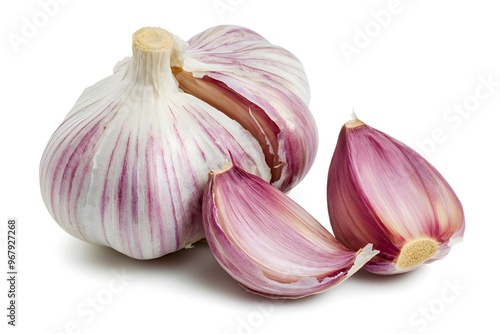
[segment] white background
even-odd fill
[[[500,163],[498,159],[500,90],[500,21],[495,0],[458,1],[402,0],[386,26],[377,24],[373,15],[391,6],[389,0],[363,1],[280,1],[246,0],[121,1],[67,0],[44,22],[42,5],[36,0],[3,1],[0,8],[1,36],[0,88],[1,94],[0,182],[1,268],[6,274],[6,224],[9,216],[19,219],[18,327],[6,326],[7,287],[5,278],[0,285],[1,332],[16,333],[116,333],[125,332],[164,333],[307,333],[320,329],[326,333],[436,333],[493,332],[497,329],[498,310],[493,307],[500,297],[495,273],[499,224]],[[419,150],[445,175],[464,205],[467,225],[464,242],[455,246],[446,258],[408,274],[388,277],[359,272],[334,290],[296,301],[271,301],[246,292],[219,267],[205,244],[151,261],[134,261],[110,249],[86,244],[66,234],[51,218],[42,201],[38,183],[39,160],[49,138],[84,89],[110,74],[115,63],[131,53],[131,33],[144,26],[160,26],[185,39],[218,23],[244,25],[297,55],[306,68],[312,91],[311,109],[317,121],[320,138],[319,152],[311,173],[289,194],[329,229],[325,190],[327,171],[341,125],[348,120],[354,106],[360,119]],[[38,20],[39,30],[15,48],[7,36],[21,35],[26,21]],[[445,119],[449,108],[469,103],[470,114],[455,123]],[[360,46],[348,61],[340,46]],[[105,303],[99,310],[90,312],[93,297]],[[489,79],[497,84],[488,91],[479,78]],[[363,29],[370,29],[369,42],[358,35]],[[428,143],[433,133],[440,133],[433,147]],[[126,273],[121,284],[114,280],[119,272]],[[227,4],[224,12],[217,11],[213,5]],[[477,89],[488,97],[475,98]],[[421,142],[428,142],[425,151],[420,148]]]

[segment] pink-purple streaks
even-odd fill
[[[110,174],[112,164],[113,165],[118,145],[120,141],[120,135],[115,143],[111,152],[110,160],[109,160],[105,174],[104,179],[103,192],[101,198],[101,204],[100,208],[101,212],[101,224],[103,232],[104,237],[108,245],[112,246],[111,245],[108,239],[106,227],[106,221],[107,223],[106,215],[107,209],[113,208],[113,206],[109,205],[112,200],[113,195],[110,191],[110,187],[109,183],[111,179]],[[120,131],[121,136],[122,131]]]
[[[192,37],[188,42],[191,47],[196,50],[199,49],[203,49],[203,51],[211,51],[222,46],[227,46],[233,44],[239,44],[243,41],[249,42],[267,42],[263,37],[251,30],[240,26],[225,26],[221,25],[210,28],[197,35]],[[210,44],[214,44],[212,48],[209,47]],[[224,43],[219,42],[224,40]]]
[[[463,232],[464,222],[461,204],[450,186],[433,166],[417,153],[403,143],[384,133],[365,125],[361,125],[353,128],[342,127],[328,173],[328,207],[332,227],[337,238],[345,243],[349,248],[354,249],[361,244],[369,242],[381,252],[364,267],[369,271],[384,274],[400,272],[394,265],[402,247],[410,241],[424,237],[429,237],[442,243],[437,255],[433,256],[428,262],[433,261],[445,255],[448,242],[453,235],[461,236],[457,229]]]
[[[159,185],[157,179],[159,171],[158,170],[158,159],[160,158],[164,161],[163,151],[159,145],[154,135],[150,134],[147,141],[145,166],[146,172],[146,192],[148,208],[147,207],[148,219],[150,223],[150,236],[153,246],[158,241],[160,244],[160,248],[163,252],[165,235],[163,227],[163,220],[162,209],[165,204],[161,201],[164,199],[158,197],[163,193],[158,189],[164,185]],[[161,165],[161,170],[168,179],[168,174],[165,173],[165,166]],[[175,210],[173,214],[175,218]],[[168,187],[168,184],[164,186]]]
[[[298,298],[323,291],[338,284],[344,280],[356,257],[356,252],[348,250],[331,236],[326,230],[317,232],[325,237],[322,247],[311,246],[311,240],[302,234],[303,228],[292,229],[287,233],[288,241],[280,235],[274,240],[273,235],[275,230],[260,220],[260,213],[277,204],[284,205],[289,200],[277,197],[286,196],[260,179],[234,166],[230,170],[214,175],[210,178],[204,193],[203,208],[203,220],[207,240],[214,256],[224,269],[243,286],[250,291],[270,297]],[[240,224],[248,218],[247,213],[240,212],[241,206],[255,209],[256,214],[250,214],[255,224],[247,227],[256,230],[248,231],[263,237],[255,239],[245,233],[240,236],[228,236],[226,229],[230,229],[227,225],[239,224],[239,229],[244,227]],[[261,263],[259,260],[262,247],[267,247],[285,255],[284,257],[272,254]],[[216,197],[223,203],[239,202],[238,210],[226,205],[223,211],[217,206]],[[256,243],[254,247],[247,248],[248,243],[241,241],[247,237],[265,244]],[[284,217],[275,217],[278,219],[270,221],[271,225],[277,223]],[[300,263],[300,274],[295,271],[296,263]],[[287,280],[290,275],[289,281],[278,280],[274,277],[281,277]],[[243,204],[246,199],[255,205]],[[318,222],[316,228],[323,229]],[[263,205],[264,192],[267,196]],[[271,198],[272,203],[266,203]],[[225,222],[223,227],[221,220]],[[271,216],[275,213],[270,211]]]
[[[69,227],[70,226],[81,234],[80,226],[76,220],[72,218],[72,213],[76,214],[71,202],[75,200],[72,195],[73,182],[77,174],[76,174],[81,162],[85,162],[86,154],[88,150],[93,148],[91,145],[98,131],[98,124],[95,124],[74,147],[70,143],[63,151],[57,165],[59,170],[62,171],[62,175],[54,175],[53,179],[60,179],[58,195],[60,199],[57,204],[54,202],[55,182],[52,183],[51,201],[53,210],[60,207],[60,202],[65,201],[66,203],[67,215]],[[76,137],[71,140],[76,143]],[[85,175],[80,172],[80,175]]]
[[[74,143],[79,144],[78,139],[81,133],[89,129],[97,131],[96,127],[102,119],[98,119],[110,105],[89,120],[85,118],[79,121],[77,124],[70,126],[65,121],[54,133],[42,158],[43,161],[50,159],[46,163],[47,172],[45,178],[50,185],[50,193],[51,209],[54,214],[59,211],[55,210],[59,205],[54,203],[55,192],[58,178],[58,173],[67,158],[68,153],[71,147]],[[58,131],[63,129],[63,124],[67,131],[63,138],[59,138],[63,134]],[[57,162],[53,162],[61,148],[62,152],[59,155]],[[53,151],[49,151],[54,143],[58,143]],[[93,123],[97,118],[99,121],[94,124]],[[112,106],[111,113],[115,107],[116,106]],[[54,170],[51,170],[50,166],[53,166]],[[79,127],[80,127],[76,132],[75,129]]]
[[[327,186],[329,214],[335,236],[347,246],[351,249],[359,249],[364,244],[369,243],[373,243],[375,248],[382,252],[375,259],[379,258],[384,254],[388,254],[392,257],[396,257],[399,251],[390,241],[388,229],[383,224],[379,217],[371,214],[374,210],[371,204],[363,194],[360,185],[354,177],[354,167],[351,159],[344,161],[343,157],[352,156],[354,150],[349,144],[346,137],[346,128],[343,127],[338,137],[337,144],[329,169],[329,176]],[[355,223],[360,220],[368,223],[361,226]],[[348,233],[347,229],[352,229],[352,233]],[[342,201],[346,205],[338,205]],[[378,234],[377,231],[383,231]]]
[[[440,242],[446,242],[454,233],[457,222],[453,214],[455,212],[463,212],[462,206],[458,198],[448,183],[435,168],[417,153],[403,143],[387,135],[406,157],[409,163],[413,166],[415,177],[418,177],[423,189],[426,193],[433,211],[433,221],[428,221],[425,225],[426,231],[428,235],[437,236]],[[442,207],[446,208],[446,221],[442,221],[437,212],[437,203],[441,203]],[[463,228],[465,224],[463,215],[459,223]]]
[[[179,221],[183,219],[183,208],[181,207],[177,208],[177,203],[180,203],[176,199],[183,203],[182,191],[181,191],[179,183],[180,177],[176,176],[181,174],[179,174],[175,166],[175,160],[187,156],[189,155],[179,155],[178,150],[171,150],[167,157],[164,152],[166,151],[162,150],[162,162],[163,172],[166,177],[169,193],[170,201],[170,205],[173,211],[174,225],[174,232],[176,245],[176,249],[179,249],[180,245],[179,235],[180,237]],[[177,126],[176,115],[170,108],[171,115],[173,120],[172,131],[170,134],[174,137],[170,139],[178,145],[173,146],[171,142],[170,148],[176,147],[185,152],[183,139],[180,135]],[[168,170],[166,163],[168,158],[170,161],[170,166],[172,170]],[[184,236],[186,231],[182,231]]]
[[[196,189],[203,190],[204,185],[199,182],[196,176],[191,163],[188,160],[184,167],[188,170],[186,172],[189,176],[190,182],[194,187]],[[180,152],[179,157],[187,157],[191,154],[187,150],[181,135],[177,127],[174,122],[173,131],[179,143]],[[192,216],[188,216],[187,213],[182,214],[183,219],[188,222],[184,227],[185,229],[189,228],[192,229],[192,226],[197,223],[192,220],[196,217]],[[176,182],[176,186],[178,189],[178,195],[180,199],[182,196],[182,191],[180,188],[179,182]],[[191,233],[193,231],[182,231],[184,235],[187,232]],[[180,209],[184,212],[186,212],[185,207]],[[182,233],[176,231],[176,236]],[[172,166],[175,161],[171,160]],[[201,206],[201,196],[200,199],[200,208]],[[198,200],[198,197],[193,200]],[[175,226],[178,228],[180,226]],[[201,152],[200,150],[197,151]],[[179,178],[176,179],[179,180]]]
[[[296,66],[300,63],[296,57],[285,49],[271,44],[261,36],[252,31],[245,28],[232,30],[233,27],[224,26],[217,29],[208,29],[212,34],[207,34],[203,33],[192,38],[189,42],[189,46],[187,53],[192,55],[197,60],[207,64],[216,65],[227,65],[234,69],[238,68],[245,73],[258,73],[267,74],[269,78],[274,77],[273,81],[278,82],[284,80],[283,77],[263,68],[269,66],[274,67],[279,66],[284,71],[300,71],[300,75],[295,76],[298,79],[304,81],[305,75],[301,66]],[[279,55],[290,60],[290,62],[282,61],[275,58],[272,61],[266,57],[267,50],[271,50],[273,55]],[[201,40],[206,41],[207,37],[211,39],[207,43],[200,45]],[[231,76],[233,71],[225,70],[223,72]],[[234,34],[238,31],[242,31],[245,34]],[[207,46],[211,43],[215,44],[212,48]],[[223,36],[216,30],[223,31]],[[255,67],[256,62],[262,66]],[[290,84],[296,84],[296,82],[287,82]],[[220,43],[222,39],[226,43]],[[264,56],[257,56],[256,53]],[[278,85],[283,87],[283,83]],[[216,51],[220,48],[220,52]],[[303,84],[307,84],[306,80]]]
[[[139,258],[143,258],[142,248],[140,245],[140,239],[139,214],[138,205],[139,207],[138,198],[139,195],[138,190],[138,169],[137,164],[139,157],[139,142],[140,141],[136,140],[135,151],[134,159],[133,159],[131,171],[131,194],[130,192],[131,200],[131,219],[132,243],[133,241],[132,249],[138,251]]]
[[[132,250],[131,239],[132,238],[131,231],[131,224],[134,217],[128,215],[128,209],[129,203],[127,199],[129,195],[129,179],[130,175],[129,170],[129,155],[130,135],[129,135],[126,143],[125,152],[122,163],[122,168],[121,173],[119,177],[118,183],[117,196],[118,224],[118,228],[123,247],[127,246],[130,252]]]
[[[219,143],[215,136],[212,132],[208,130],[205,124],[216,124],[218,130],[217,134],[227,139],[227,141],[239,145],[239,152],[245,152],[250,160],[252,158],[248,155],[242,147],[238,140],[236,140],[228,130],[214,118],[207,113],[196,112],[192,112],[185,107],[185,111],[189,113],[192,117],[192,120],[196,122],[201,130],[202,130],[204,135],[209,138],[211,143],[223,154],[226,154],[227,150],[227,147],[222,147]],[[206,122],[204,123],[199,121],[198,118]],[[256,162],[252,160],[252,162]]]

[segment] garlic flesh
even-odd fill
[[[338,241],[317,221],[301,207],[284,194],[261,179],[230,163],[225,169],[211,173],[204,195],[203,206],[203,218],[207,242],[213,254],[222,267],[248,291],[271,298],[299,298],[319,293],[338,285],[357,271],[379,251],[372,251],[371,245],[365,245],[354,251],[348,249]]]
[[[305,176],[313,162],[317,148],[317,133],[314,120],[308,108],[309,89],[302,65],[291,53],[270,43],[257,34],[243,27],[221,26],[206,30],[186,42],[161,28],[142,28],[133,35],[133,56],[117,63],[113,74],[85,90],[64,120],[51,137],[43,154],[40,165],[40,183],[43,200],[55,221],[70,234],[85,241],[111,247],[133,258],[144,259],[156,258],[188,246],[204,237],[201,215],[201,199],[210,168],[222,168],[227,154],[231,152],[236,163],[284,191],[291,189]]]
[[[363,123],[353,115],[353,119],[342,127],[331,163],[328,176],[327,195],[330,220],[334,235],[348,247],[353,249],[370,242],[381,252],[363,267],[368,271],[380,274],[392,274],[410,271],[424,264],[443,258],[454,244],[462,240],[465,227],[463,208],[456,194],[438,171],[414,150],[390,136]]]

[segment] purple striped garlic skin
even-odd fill
[[[203,219],[207,242],[214,256],[221,266],[248,291],[271,298],[285,298],[294,299],[323,292],[341,283],[357,271],[379,251],[372,251],[371,245],[366,245],[355,251],[348,249],[341,243],[305,210],[283,193],[258,177],[247,172],[235,165],[231,164],[223,170],[211,173],[203,200]]]
[[[279,179],[273,181],[273,185],[285,192],[293,188],[308,172],[315,158],[317,150],[317,131],[315,122],[307,107],[310,100],[309,84],[303,68],[298,59],[289,51],[271,44],[260,35],[244,27],[221,25],[209,29],[193,37],[188,41],[189,46],[182,58],[184,70],[190,72],[196,77],[203,77],[215,80],[226,86],[238,95],[264,111],[279,131],[276,135],[274,149],[282,162],[282,166],[275,166],[276,169],[282,169]],[[266,145],[271,146],[268,139]]]
[[[443,258],[454,244],[461,241],[464,233],[465,223],[462,205],[451,187],[437,170],[414,150],[392,137],[361,122],[355,118],[343,126],[340,132],[329,170],[327,188],[328,207],[331,225],[335,236],[349,248],[353,249],[370,242],[381,252],[364,266],[365,270],[379,274],[395,274],[413,270],[422,264],[431,262]]]
[[[290,119],[287,123],[273,114],[257,118],[252,116],[267,113],[265,106],[236,95],[240,99],[238,113],[245,108],[247,116],[229,115],[231,111],[219,109],[190,92],[183,92],[175,75],[181,71],[187,76],[183,68],[184,58],[194,61],[196,57],[185,55],[191,48],[184,41],[160,28],[143,28],[134,34],[133,55],[116,64],[113,74],[85,90],[48,142],[40,163],[40,182],[42,197],[52,217],[68,233],[87,242],[108,246],[133,258],[142,259],[156,258],[189,246],[204,237],[201,214],[202,196],[210,168],[222,168],[230,151],[236,163],[246,170],[277,186],[286,185],[287,189],[298,183],[310,168],[317,148],[317,135],[312,116],[301,96],[284,88],[278,92],[288,96],[280,110]],[[297,68],[296,82],[305,90],[303,69],[299,61],[290,56],[286,65]],[[268,131],[261,141],[275,144],[276,151],[268,153],[251,129],[277,129]],[[280,55],[287,52],[268,43],[267,52],[260,52],[261,62],[268,65],[273,62],[273,48],[277,49]],[[273,157],[284,166],[279,179],[273,180],[271,169],[277,166],[267,164]],[[308,148],[303,158],[290,150],[290,143]],[[266,101],[276,99],[278,89],[259,92]],[[213,58],[227,59],[232,56],[219,47]],[[242,70],[240,80],[250,85],[256,74],[245,76]],[[283,63],[277,62],[273,73],[284,73]],[[219,91],[200,92],[195,89],[195,93],[217,96]],[[309,128],[299,124],[302,119],[307,119]],[[238,122],[240,118],[252,120],[250,124]],[[300,136],[302,139],[283,139],[288,136]],[[197,47],[209,54],[210,48]],[[259,81],[266,82],[266,77],[262,76]],[[289,73],[286,80],[294,80]]]

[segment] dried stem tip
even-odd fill
[[[420,265],[429,259],[435,254],[439,247],[439,244],[436,240],[427,238],[422,239],[414,240],[406,244],[402,249],[398,258],[396,265],[397,269],[404,270],[409,269]]]
[[[364,123],[358,119],[354,111],[354,109],[351,115],[352,119],[346,123],[345,124],[346,127],[349,128],[354,128],[359,126],[364,125]]]
[[[133,36],[133,47],[136,48],[148,51],[160,51],[167,50],[171,48],[173,39],[170,33],[162,28],[150,27],[144,27],[135,32]]]
[[[234,166],[232,162],[231,161],[227,163],[222,169],[218,170],[210,170],[209,172],[209,176],[213,176],[216,175],[221,174],[230,170]]]

